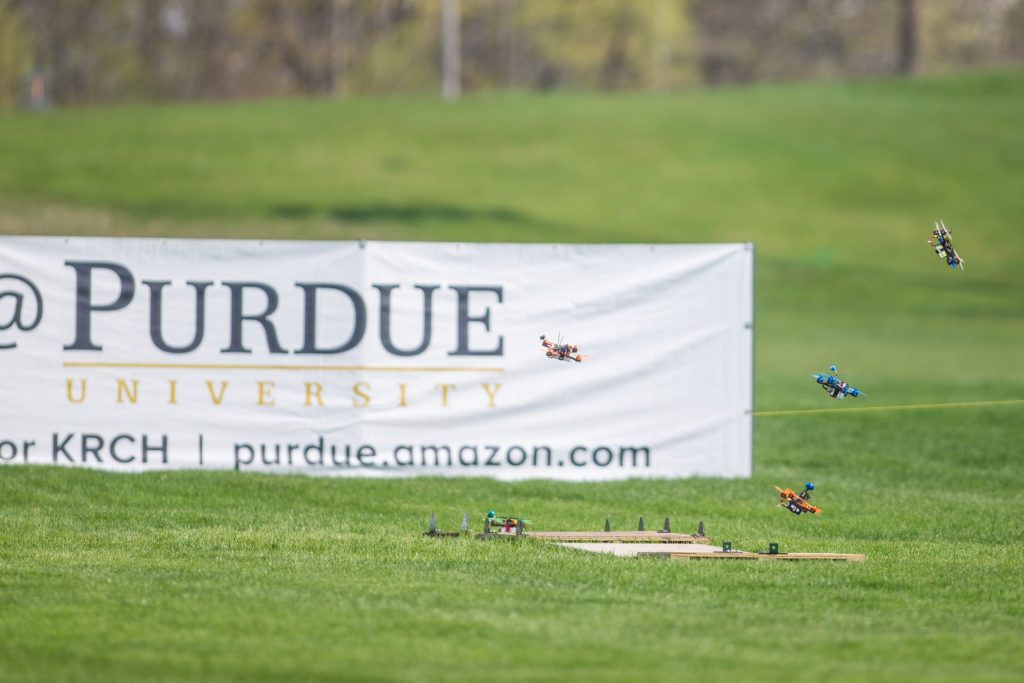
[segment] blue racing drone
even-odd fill
[[[949,266],[955,270],[958,266],[963,271],[963,261],[958,252],[954,249],[951,239],[951,231],[946,227],[942,221],[935,222],[935,230],[933,230],[932,238],[927,241],[933,248],[936,254],[942,259],[946,261]]]
[[[863,392],[856,388],[848,385],[848,383],[840,379],[836,374],[837,369],[835,365],[830,366],[830,374],[826,375],[820,374],[812,374],[818,384],[833,398],[841,400],[848,395],[855,397],[861,396]]]

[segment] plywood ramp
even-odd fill
[[[667,559],[671,554],[682,553],[706,553],[712,550],[721,550],[716,546],[712,546],[690,543],[613,543],[571,542],[556,542],[558,546],[594,553],[609,554],[621,557],[631,557],[652,555]]]
[[[665,533],[654,531],[605,531],[589,532],[559,531],[527,531],[527,537],[548,541],[563,543],[677,543],[706,544],[711,543],[707,537],[678,533]]]

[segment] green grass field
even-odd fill
[[[776,86],[667,95],[486,95],[451,104],[415,99],[257,103],[74,110],[0,116],[0,232],[8,234],[95,234],[333,239],[355,238],[498,241],[752,241],[757,244],[756,409],[841,408],[845,411],[756,418],[754,478],[576,484],[459,480],[361,481],[192,472],[129,476],[68,469],[0,468],[0,681],[559,681],[563,680],[1020,681],[1024,673],[1024,403],[855,413],[849,407],[1022,399],[1024,330],[1024,71],[897,82]],[[600,528],[608,515],[619,529],[670,515],[677,530],[705,522],[710,536],[742,547],[867,553],[866,564],[663,562],[592,556],[538,543],[498,544],[422,538],[431,510],[450,528],[493,507],[523,513],[541,528]],[[857,405],[831,403],[807,376],[835,361],[868,396]],[[823,516],[799,519],[775,507],[773,484],[797,484],[815,480]],[[952,228],[967,270],[954,273],[937,261],[924,240],[938,217]]]

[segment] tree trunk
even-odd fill
[[[910,74],[914,72],[916,66],[918,45],[917,28],[918,13],[916,0],[899,0],[898,15],[898,38],[897,72],[901,74]]]
[[[450,100],[459,99],[461,92],[461,58],[460,13],[459,0],[443,0],[442,11],[442,93],[443,99]]]

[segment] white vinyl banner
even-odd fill
[[[605,245],[259,241],[1,237],[0,247],[0,464],[38,463],[131,471],[208,468],[355,476],[455,475],[580,480],[692,476],[749,477],[752,467],[752,244],[682,245]],[[540,338],[579,347],[565,360],[548,356]]]

